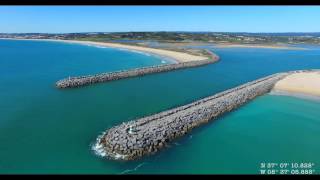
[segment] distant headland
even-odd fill
[[[232,44],[237,45],[242,45],[242,47],[249,47],[274,48],[276,47],[283,48],[289,44],[292,49],[291,45],[309,44],[316,45],[320,45],[320,33],[257,33],[235,32],[195,32],[173,31],[161,31],[159,32],[98,32],[76,33],[0,33],[0,38],[32,39],[49,39],[72,40],[103,42],[121,41],[121,43],[130,43],[141,44],[152,41],[160,43],[167,43],[172,44],[177,43],[189,45],[193,43],[202,43],[222,45]]]

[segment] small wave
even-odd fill
[[[109,47],[99,46],[95,46],[95,47],[105,49]]]
[[[125,174],[130,172],[134,170],[132,170],[128,169],[130,170],[126,170],[118,174]]]
[[[90,46],[103,49],[109,48],[105,46],[93,45],[88,45]]]
[[[126,50],[128,51],[140,54],[147,56],[151,56],[151,54],[145,52],[139,51],[128,49]]]
[[[90,47],[92,47],[104,49],[110,48],[111,47],[104,46],[93,44],[83,44]]]
[[[131,172],[137,171],[138,169],[139,168],[145,164],[147,163],[145,162],[142,163],[138,165],[133,169],[129,169],[125,170],[119,174],[125,174]]]

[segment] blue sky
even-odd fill
[[[320,25],[319,21],[320,15],[320,6],[0,6],[0,33],[42,32],[55,33],[82,32],[149,31],[202,31],[225,32],[320,32]]]

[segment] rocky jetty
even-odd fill
[[[196,61],[192,61],[180,63],[161,65],[154,66],[148,67],[138,68],[130,70],[126,70],[100,74],[76,77],[71,77],[60,80],[56,82],[56,87],[59,88],[71,88],[83,86],[98,83],[117,80],[133,77],[142,76],[149,74],[156,73],[165,72],[174,70],[194,67],[201,66],[216,62],[219,58],[219,57],[209,51],[207,51],[210,56],[211,57],[206,60]]]
[[[93,147],[97,154],[111,159],[122,160],[134,160],[146,155],[152,154],[167,146],[166,145],[171,141],[185,134],[194,128],[216,118],[221,115],[238,107],[256,97],[264,94],[270,91],[277,82],[293,72],[289,72],[285,73],[280,73],[265,77],[242,85],[205,98],[183,106],[138,119],[123,123],[108,130],[98,137],[95,146]]]

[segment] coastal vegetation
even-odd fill
[[[152,41],[163,42],[196,42],[219,43],[226,43],[249,44],[275,44],[279,43],[288,44],[320,44],[320,33],[246,33],[238,32],[240,33],[217,32],[110,32],[91,32],[89,33],[68,33],[60,34],[38,33],[1,33],[0,38],[16,38],[39,39],[52,39],[75,40],[93,41],[104,42],[118,40]]]

